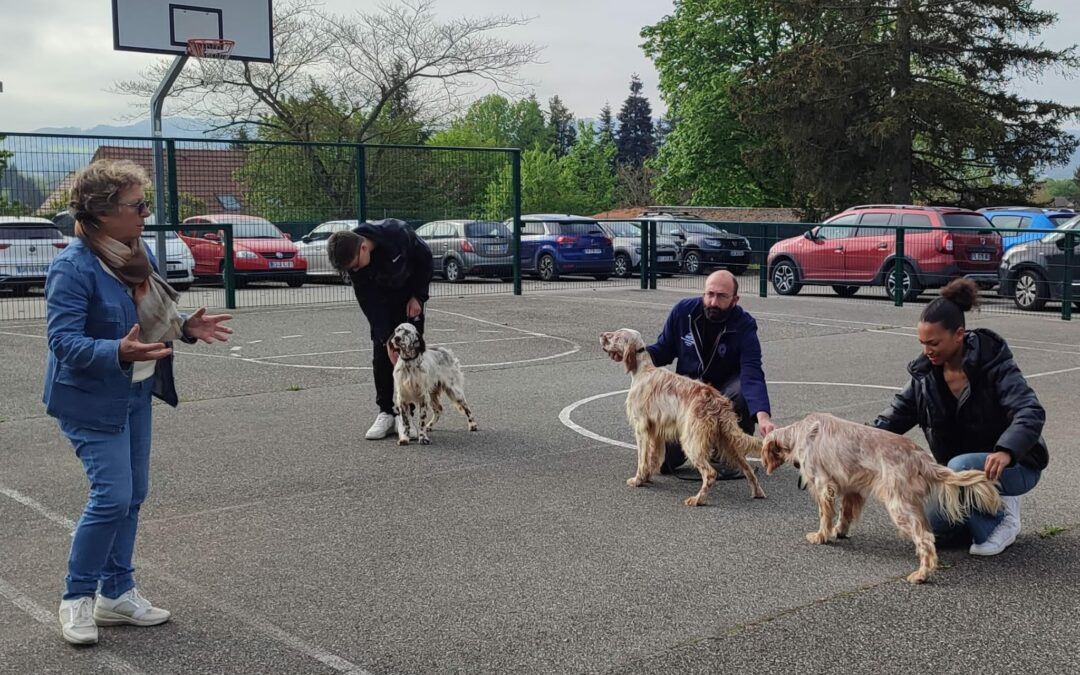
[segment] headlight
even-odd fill
[[[743,236],[743,240],[745,244],[746,249],[750,249],[751,247],[749,239]]]
[[[260,256],[252,251],[243,250],[236,252],[236,257],[242,259],[256,259]]]
[[[639,255],[641,254],[642,250],[640,247],[635,247],[634,252]]]
[[[707,246],[712,247],[718,248],[723,246],[722,240],[706,238],[703,240],[703,244]]]

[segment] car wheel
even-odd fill
[[[689,274],[700,274],[703,270],[700,254],[694,251],[688,251],[683,258],[683,267],[685,272]]]
[[[735,276],[740,276],[745,274],[748,266],[745,264],[740,265],[729,265],[728,270]]]
[[[559,274],[554,257],[548,254],[544,254],[539,259],[537,265],[538,273],[541,280],[546,281],[554,281],[559,278]]]
[[[1040,274],[1033,270],[1024,270],[1019,275],[1014,286],[1013,297],[1015,305],[1020,309],[1026,311],[1039,311],[1045,306],[1048,296],[1045,282]]]
[[[614,265],[614,276],[621,278],[629,278],[632,273],[632,264],[629,256],[623,253],[620,253],[615,256]]]
[[[179,292],[185,292],[189,290],[192,284],[187,282],[183,282],[181,283],[171,284],[174,289]]]
[[[832,287],[837,295],[841,297],[852,297],[858,292],[859,288],[858,286],[834,285]]]
[[[798,271],[791,260],[783,259],[774,264],[772,274],[772,283],[775,291],[781,295],[790,296],[798,294],[802,287],[799,277]]]
[[[306,280],[302,277],[300,278],[291,278],[287,280],[287,286],[291,288],[299,288],[303,286]]]
[[[904,264],[903,271],[902,284],[904,293],[902,301],[907,302],[915,301],[922,292],[922,288],[918,279],[910,265]],[[891,267],[885,279],[885,287],[889,298],[895,298],[895,276]]]
[[[461,267],[458,261],[452,257],[444,261],[443,274],[447,282],[454,283],[460,283],[464,278]]]

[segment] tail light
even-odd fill
[[[0,250],[4,250],[8,248],[10,248],[11,244],[1,243],[0,244]]]
[[[574,245],[577,241],[577,237],[571,236],[561,235],[556,238],[556,243],[559,245]]]
[[[954,252],[955,246],[953,237],[951,233],[947,233],[943,235],[938,247],[939,252],[950,253]]]
[[[474,250],[471,244],[468,240],[462,239],[460,245],[462,252],[467,252],[471,253],[475,251]]]
[[[67,242],[55,242],[51,245],[59,249],[62,249],[67,247]]]

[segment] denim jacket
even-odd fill
[[[91,250],[80,240],[76,240],[52,260],[46,281],[48,355],[44,380],[43,402],[50,416],[91,429],[103,431],[120,431],[126,422],[133,367],[119,363],[118,350],[120,341],[138,321],[136,306],[124,284],[105,270]],[[153,390],[155,396],[174,407],[178,402],[173,373],[173,359],[171,355],[156,362]],[[152,253],[148,252],[156,270],[157,265]]]

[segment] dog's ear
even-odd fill
[[[638,370],[638,355],[636,346],[628,341],[623,351],[623,359],[627,372],[634,373]]]
[[[773,432],[766,437],[763,443],[761,453],[761,459],[766,471],[766,475],[770,475],[783,464],[786,459],[784,449]]]
[[[417,332],[417,353],[420,354],[424,353],[426,349],[426,343],[422,335]]]

